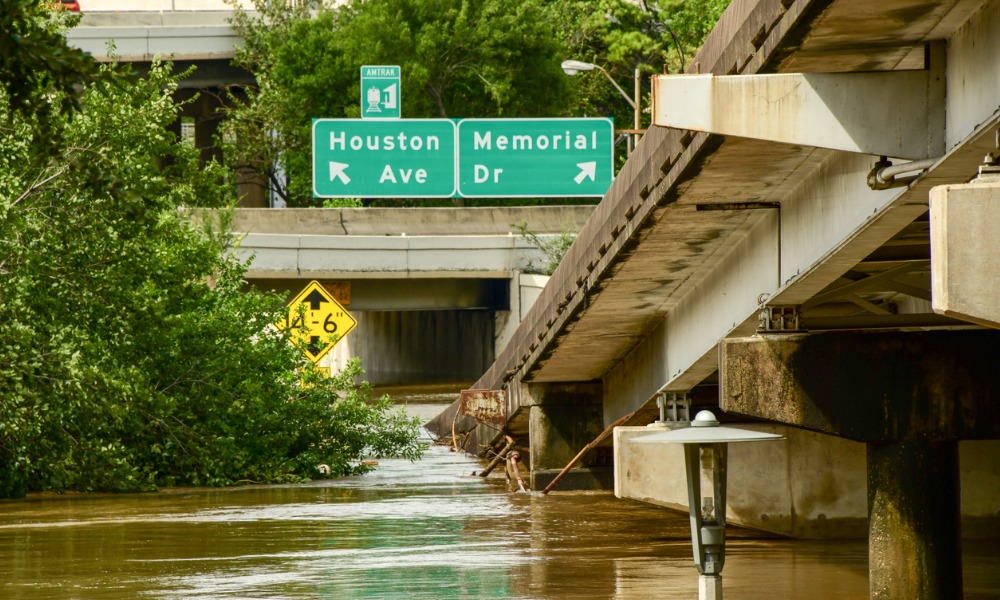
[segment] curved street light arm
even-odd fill
[[[630,106],[634,110],[637,108],[635,102],[625,91],[610,75],[607,71],[598,65],[593,66],[602,73],[612,84],[619,93],[626,99]]]

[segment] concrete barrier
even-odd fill
[[[589,205],[572,206],[441,208],[364,208],[238,209],[234,211],[233,226],[234,231],[262,234],[323,235],[395,235],[418,236],[441,235],[517,235],[517,224],[525,223],[530,231],[539,234],[577,233],[595,208]]]
[[[797,538],[827,539],[836,538],[866,538],[868,534],[866,453],[864,444],[836,437],[779,425],[739,424],[740,428],[783,434],[786,440],[766,443],[739,443],[729,445],[727,520],[735,524]],[[633,439],[659,430],[652,427],[618,427],[614,432],[615,495],[688,512],[683,446],[678,444],[635,444]],[[989,538],[997,533],[996,507],[1000,502],[1000,441],[962,441],[960,447],[963,535],[969,538]]]

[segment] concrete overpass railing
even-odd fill
[[[171,1],[151,1],[138,4],[152,7],[166,4],[167,8],[151,8],[147,10],[101,11],[91,8],[89,3],[84,3],[81,23],[66,33],[69,43],[90,53],[99,60],[105,60],[108,53],[108,43],[113,42],[115,46],[114,56],[123,61],[149,61],[156,56],[171,57],[175,60],[196,60],[231,59],[240,39],[229,24],[233,8],[223,5],[214,10],[170,9]],[[177,1],[175,5],[184,6],[196,3]]]
[[[543,240],[579,230],[592,210],[593,206],[556,206],[552,207],[487,208],[375,209],[240,209],[235,212],[233,230],[244,234],[238,249],[239,256],[246,261],[253,257],[247,277],[251,279],[312,279],[335,278],[370,279],[445,278],[510,278],[512,273],[545,260],[542,252],[518,234],[518,225],[522,224]]]

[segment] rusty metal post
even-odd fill
[[[483,471],[479,475],[482,477],[487,477],[496,467],[500,462],[506,460],[507,452],[514,446],[515,442],[510,436],[506,436],[507,444],[496,455]]]
[[[867,448],[868,474],[870,597],[874,600],[924,600],[959,599],[963,597],[960,537],[960,510],[958,446],[956,441],[923,441],[868,443]]]
[[[519,469],[518,462],[520,458],[520,453],[514,449],[508,455],[508,460],[510,467],[510,469],[516,479],[520,492],[527,492]]]

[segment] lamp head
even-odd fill
[[[635,438],[635,443],[665,443],[698,444],[729,443],[740,442],[774,440],[783,439],[782,435],[721,426],[714,414],[706,410],[699,412],[688,427],[660,432]]]
[[[561,67],[566,74],[571,76],[576,74],[581,71],[588,71],[593,70],[597,67],[590,63],[574,60],[566,60],[561,63]]]

